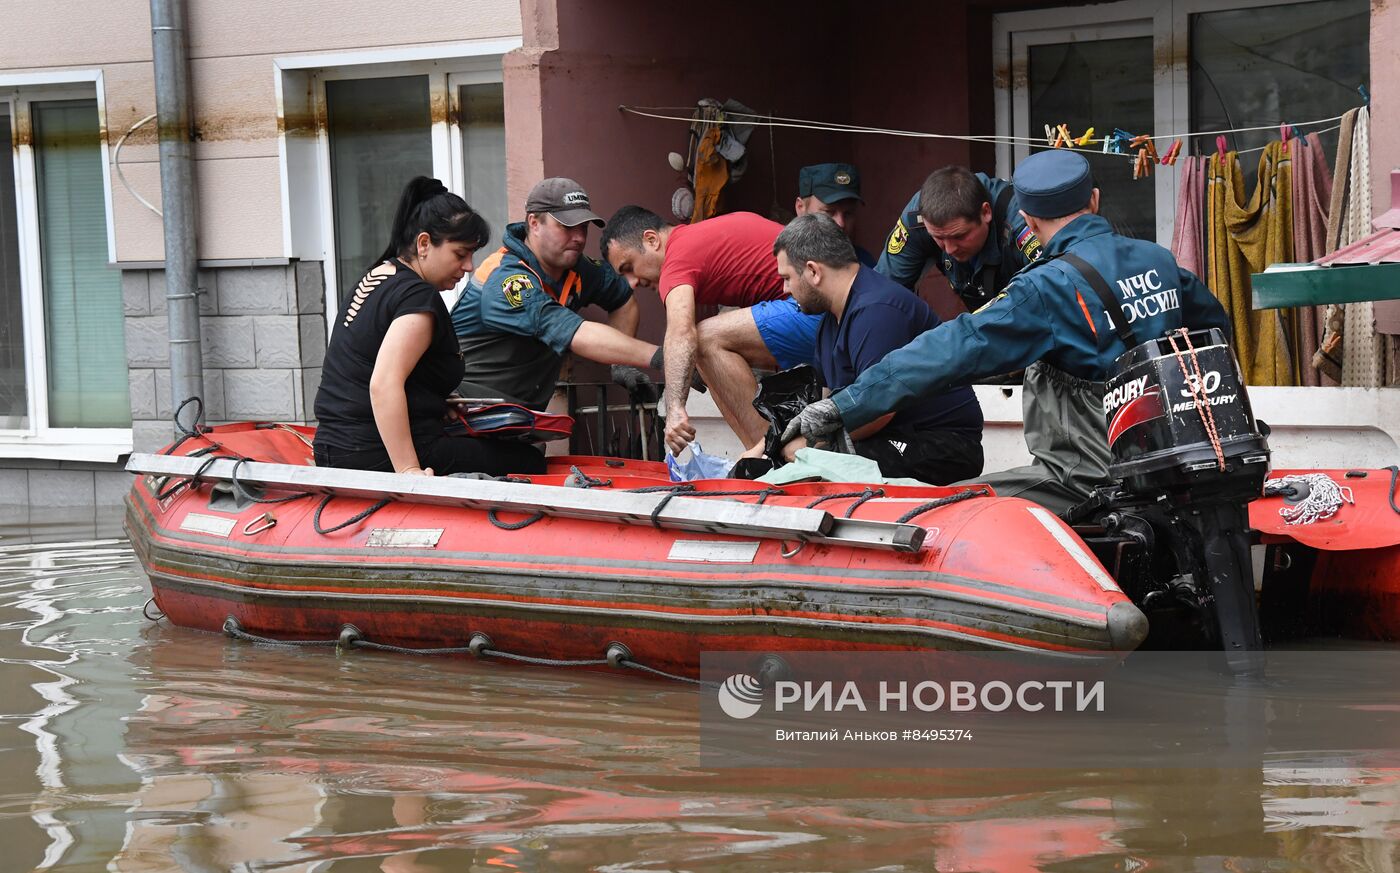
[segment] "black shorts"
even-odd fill
[[[984,463],[981,435],[948,430],[906,431],[886,427],[872,437],[854,443],[857,453],[877,462],[884,476],[912,478],[933,485],[944,485],[981,475]]]
[[[523,474],[540,474],[545,472],[545,461],[542,452],[530,444],[511,440],[482,439],[453,436],[443,436],[431,442],[415,444],[420,466],[432,469],[436,476],[462,472],[478,472],[490,475]],[[367,450],[349,451],[316,443],[314,449],[316,466],[395,472],[387,452],[382,446]]]

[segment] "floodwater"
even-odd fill
[[[1400,868],[1400,772],[1359,770],[877,771],[840,770],[751,772],[700,768],[696,690],[629,675],[571,672],[450,658],[259,646],[144,619],[148,583],[112,520],[61,543],[36,542],[61,530],[0,537],[0,870],[198,871],[694,871],[727,870],[790,871],[1393,871]]]

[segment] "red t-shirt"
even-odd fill
[[[673,288],[690,284],[694,289],[696,304],[748,307],[762,301],[783,298],[782,279],[778,274],[773,245],[783,225],[753,213],[739,212],[714,217],[695,224],[675,227],[669,235],[659,285],[660,296],[663,301]]]

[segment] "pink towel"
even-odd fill
[[[1306,138],[1307,146],[1295,141],[1289,143],[1292,161],[1294,260],[1300,263],[1312,261],[1326,253],[1326,229],[1332,189],[1332,175],[1318,133],[1309,133]],[[1323,307],[1309,306],[1297,308],[1299,328],[1297,360],[1310,362],[1318,348],[1325,328]],[[1303,384],[1309,386],[1338,384],[1333,380],[1306,363],[1301,368]]]
[[[1171,249],[1179,263],[1204,281],[1207,277],[1203,240],[1203,225],[1205,210],[1205,184],[1208,158],[1201,156],[1187,156],[1179,159],[1180,175],[1178,204],[1175,216],[1173,239]]]

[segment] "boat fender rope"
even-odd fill
[[[322,529],[320,521],[323,511],[335,496],[334,494],[326,494],[318,505],[313,515],[313,528],[318,534],[325,535],[338,531],[364,520],[393,501],[392,498],[385,498],[378,501],[366,509],[341,523],[333,527]]]
[[[204,405],[202,399],[197,396],[191,396],[180,403],[173,413],[173,420],[176,428],[181,434],[180,438],[161,454],[171,455],[188,440],[194,438],[203,438],[209,441],[215,450],[223,447],[207,435],[208,428],[199,424],[204,415]],[[197,405],[193,428],[186,427],[181,420],[181,413],[191,402]]]
[[[934,500],[920,505],[912,509],[896,520],[896,524],[906,524],[919,515],[937,508],[981,496],[987,496],[990,492],[985,489],[968,489],[952,495]]]
[[[1333,517],[1344,503],[1355,505],[1352,489],[1339,485],[1325,473],[1309,473],[1285,476],[1266,481],[1263,487],[1263,496],[1285,496],[1289,502],[1279,508],[1278,513],[1288,525],[1310,524]]]
[[[230,615],[226,617],[222,629],[224,633],[234,638],[255,643],[303,647],[335,646],[339,644],[338,639],[324,640],[285,640],[258,636],[244,631],[237,619]]]
[[[495,526],[501,529],[510,531],[522,529],[537,522],[543,518],[545,514],[543,511],[536,511],[526,518],[516,522],[506,522],[499,520],[496,509],[492,509],[487,512],[488,520]]]
[[[172,496],[185,486],[193,486],[198,483],[203,474],[218,460],[225,459],[234,460],[237,456],[228,456],[213,454],[209,454],[201,465],[191,476],[173,481],[173,483],[159,490],[155,496],[157,500],[163,500]]]
[[[696,685],[708,688],[720,688],[720,683],[702,680],[675,674],[654,668],[630,659],[625,659],[615,666],[623,668],[636,670],[672,680]]]
[[[1390,470],[1391,476],[1389,491],[1389,502],[1390,506],[1395,513],[1400,514],[1400,507],[1396,504],[1397,481],[1400,477],[1400,466],[1392,465],[1382,469]]]
[[[155,603],[155,599],[153,596],[147,600],[142,609],[143,617],[152,622],[157,622],[166,617],[165,614]],[[151,609],[154,605],[156,607],[153,615]]]

